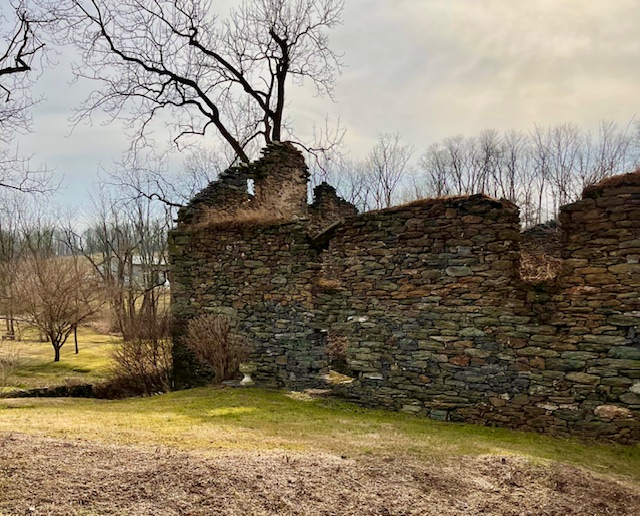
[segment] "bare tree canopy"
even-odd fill
[[[251,144],[266,144],[289,135],[285,114],[288,88],[291,82],[309,81],[320,95],[331,95],[336,74],[341,70],[340,57],[329,48],[327,32],[341,21],[344,0],[246,0],[224,16],[214,11],[214,2],[205,0],[57,0],[50,2],[50,8],[58,20],[57,34],[60,41],[73,41],[83,52],[82,61],[75,69],[76,76],[97,81],[103,86],[89,97],[77,114],[76,121],[90,119],[96,110],[103,110],[113,118],[124,118],[134,134],[134,142],[144,142],[153,119],[160,119],[174,129],[174,142],[190,135],[208,135],[214,130],[241,161],[249,161]]]
[[[402,180],[410,171],[410,161],[414,152],[410,145],[402,144],[399,133],[391,134],[379,134],[378,140],[367,158],[367,167],[372,175],[375,186],[374,195],[375,203],[377,208],[384,208],[392,206],[397,200],[395,194]]]
[[[0,7],[0,187],[27,192],[40,192],[49,189],[49,174],[44,170],[32,170],[29,166],[29,159],[20,155],[11,146],[17,134],[24,134],[30,131],[31,122],[30,109],[35,103],[31,93],[34,61],[44,57],[44,44],[37,35],[35,28],[45,22],[29,11],[26,1],[15,2],[5,1]]]
[[[561,205],[577,200],[585,187],[610,176],[632,170],[640,165],[640,139],[634,136],[628,127],[620,129],[611,121],[601,121],[596,135],[570,123],[546,127],[536,126],[529,134],[511,130],[502,134],[492,130],[485,130],[476,137],[451,137],[430,146],[420,160],[423,189],[422,194],[438,196],[483,193],[495,197],[503,197],[519,205],[522,211],[521,215],[525,226],[539,223],[555,218]]]

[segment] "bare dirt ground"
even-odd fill
[[[166,448],[153,449],[38,437],[19,434],[0,434],[0,515],[300,515],[606,515],[640,515],[640,488],[637,484],[601,478],[574,467],[560,464],[545,465],[533,464],[521,458],[490,456],[452,459],[444,464],[425,463],[414,458],[365,456],[341,457],[321,453],[237,452],[211,458],[197,452],[184,452]]]

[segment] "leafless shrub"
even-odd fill
[[[348,339],[344,336],[333,333],[329,333],[327,337],[327,353],[330,358],[335,359],[341,359],[346,360],[347,355]]]
[[[525,281],[532,283],[538,283],[552,281],[558,277],[562,264],[562,260],[544,253],[538,252],[525,252],[521,252],[520,269],[520,277]]]
[[[234,379],[238,371],[239,364],[248,358],[250,351],[250,346],[243,338],[234,333],[232,321],[227,317],[209,314],[191,320],[188,324],[184,343],[187,348],[192,351],[198,360],[212,369],[215,374],[215,382],[219,383],[223,381]]]
[[[112,358],[115,364],[112,371],[111,379],[105,384],[97,387],[97,396],[105,398],[119,398],[133,396],[150,396],[156,393],[170,391],[172,375],[172,345],[169,335],[169,321],[168,316],[157,320],[150,320],[144,331],[140,330],[135,332],[137,337],[115,343],[112,352]]]
[[[347,351],[349,343],[348,339],[344,336],[330,332],[327,336],[327,344],[326,351],[329,358],[330,365],[332,369],[343,375],[349,375],[351,372],[348,365],[347,358]]]
[[[15,369],[21,364],[21,347],[13,341],[3,340],[5,341],[0,341],[0,387],[3,387],[7,385],[10,377]]]

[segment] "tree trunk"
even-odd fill
[[[75,354],[78,354],[79,352],[78,346],[77,329],[77,325],[74,325],[74,338],[75,350]]]
[[[54,362],[59,362],[60,360],[60,347],[55,344],[53,345],[55,354],[54,357]]]

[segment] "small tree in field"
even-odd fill
[[[77,257],[71,256],[56,257],[40,251],[34,251],[19,262],[16,274],[16,293],[18,309],[21,314],[31,325],[48,338],[54,349],[54,362],[60,361],[60,349],[78,326],[101,307],[100,291],[93,275],[88,267],[83,265]]]

